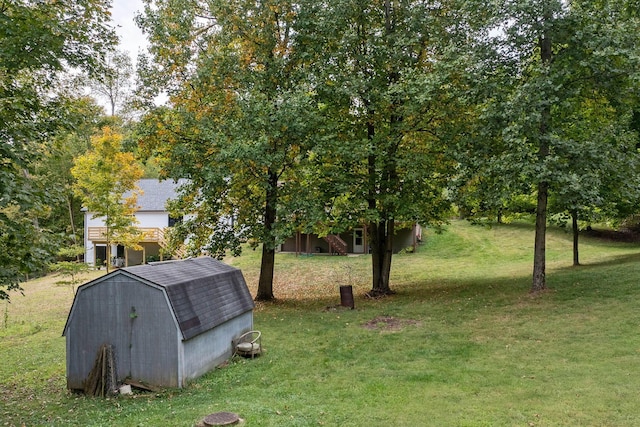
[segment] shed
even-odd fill
[[[104,344],[110,344],[114,349],[117,381],[129,378],[151,385],[165,387],[182,387],[190,380],[198,377],[219,365],[232,355],[232,341],[243,333],[252,329],[254,304],[241,271],[209,257],[202,257],[193,259],[155,263],[119,269],[78,287],[63,333],[66,338],[67,387],[72,390],[83,389],[84,382],[92,368],[99,348]]]

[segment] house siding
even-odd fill
[[[161,228],[168,227],[169,221],[169,216],[167,212],[148,212],[138,211],[135,215],[137,221],[140,227]]]
[[[137,212],[135,215],[137,222],[137,226],[141,228],[156,228],[163,229],[168,227],[169,220],[169,216],[167,212]],[[85,243],[85,262],[94,265],[96,258],[94,244],[88,237],[90,227],[104,227],[104,217],[92,218],[92,214],[87,212],[85,215],[85,225],[84,229]],[[160,247],[158,243],[140,243],[144,250],[128,250],[128,259],[129,265],[139,265],[147,262],[143,258],[143,254],[147,256],[158,256],[160,251]],[[105,246],[103,242],[98,246]]]
[[[88,231],[90,227],[100,227],[104,226],[104,221],[102,217],[92,218],[93,214],[85,211],[84,226],[84,236],[85,258],[85,262],[92,265],[94,264],[96,260],[95,249],[92,241],[88,237],[89,233]]]
[[[166,210],[166,204],[168,200],[174,200],[177,196],[177,190],[180,185],[185,184],[186,180],[181,180],[177,183],[169,180],[161,181],[153,179],[143,179],[136,183],[142,191],[138,196],[139,209],[134,215],[137,221],[137,228],[156,228],[161,229],[169,226],[169,214]],[[104,227],[104,217],[91,218],[95,215],[91,212],[85,212],[84,223],[85,262],[94,266],[96,259],[96,249],[93,241],[88,239],[90,227]],[[143,243],[145,251],[129,251],[128,258],[128,265],[137,265],[145,263],[144,254],[148,257],[158,255],[160,247],[158,243]],[[105,247],[104,240],[96,245]],[[127,197],[131,193],[127,192],[123,197]]]
[[[420,231],[419,224],[414,227],[398,229],[394,237],[393,252],[397,253],[403,249],[414,246],[416,240],[416,236]],[[300,248],[301,252],[306,253],[308,249],[312,253],[329,253],[329,243],[315,234],[301,234],[300,241]],[[348,253],[354,253],[354,236],[353,231],[339,233],[340,238],[346,242]],[[287,239],[281,244],[280,249],[283,252],[296,252],[296,241],[295,236]],[[363,252],[358,253],[368,253],[368,249],[366,246]],[[307,247],[307,239],[309,239],[309,244]]]

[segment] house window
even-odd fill
[[[177,225],[182,223],[184,217],[174,218],[170,216],[169,215],[168,225],[169,227],[173,227]]]

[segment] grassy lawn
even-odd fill
[[[257,306],[254,326],[262,331],[266,354],[255,360],[235,359],[184,388],[105,399],[88,398],[65,391],[65,343],[61,334],[73,296],[69,287],[53,285],[55,279],[45,278],[24,284],[25,296],[14,294],[10,304],[1,303],[0,338],[0,425],[157,426],[192,426],[214,411],[236,412],[252,426],[640,426],[640,407],[635,400],[640,396],[640,318],[640,245],[583,239],[581,246],[582,267],[572,267],[571,235],[552,229],[547,241],[547,279],[550,290],[536,297],[528,294],[532,264],[533,227],[519,224],[484,228],[454,221],[442,235],[428,234],[418,253],[395,256],[392,271],[392,286],[398,294],[382,300],[370,300],[364,295],[370,288],[370,260],[367,256],[343,257],[278,255],[274,288],[278,302]],[[259,252],[248,251],[243,257],[226,260],[242,269],[254,295],[259,265]],[[356,310],[337,308],[341,284],[354,285]]]

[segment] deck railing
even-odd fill
[[[143,227],[139,229],[142,233],[141,243],[159,243],[160,245],[164,245],[165,240],[163,228]],[[107,227],[88,227],[88,240],[95,242],[106,242]]]

